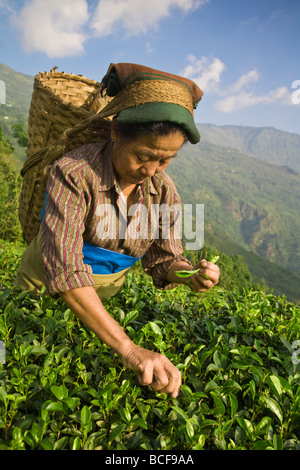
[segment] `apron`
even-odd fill
[[[93,274],[94,288],[101,300],[114,296],[119,290],[123,284],[127,274],[130,269],[140,258],[130,256],[102,248],[92,244],[84,242],[82,251],[84,263],[91,266]],[[39,232],[25,251],[19,265],[15,281],[15,285],[22,290],[27,290],[34,294],[39,294],[45,285],[45,269],[41,251],[41,227]],[[42,220],[44,213],[45,201],[47,196],[46,193],[41,218]]]

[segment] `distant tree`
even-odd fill
[[[15,124],[12,126],[13,130],[13,136],[17,141],[20,147],[22,147],[27,148],[28,144],[28,134],[26,130],[23,125],[24,124]]]
[[[13,152],[14,149],[12,145],[7,138],[5,134],[1,125],[0,123],[0,155],[8,155]]]
[[[15,168],[11,160],[10,155],[13,151],[13,147],[6,137],[0,124],[0,238],[4,240],[13,241],[21,240],[21,229],[18,215],[19,197],[21,186],[21,177]]]

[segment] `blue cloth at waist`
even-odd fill
[[[82,251],[84,256],[83,261],[85,264],[90,265],[94,274],[110,274],[117,273],[125,269],[131,268],[140,258],[135,257],[123,254],[102,248],[94,245],[87,242],[84,242]]]

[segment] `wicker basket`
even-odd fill
[[[100,95],[100,83],[77,75],[57,72],[55,68],[49,72],[39,73],[35,78],[28,123],[28,134],[29,138],[27,156],[26,160],[21,172],[23,179],[19,210],[19,216],[25,241],[29,244],[38,233],[48,171],[54,161],[68,151],[88,143],[105,141],[110,136],[111,120],[106,117],[101,118],[101,111],[106,107],[110,100]]]

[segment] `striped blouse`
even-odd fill
[[[83,241],[88,242],[100,247],[139,258],[140,256],[144,271],[152,277],[155,286],[162,289],[174,287],[166,279],[169,268],[175,261],[184,260],[190,264],[183,254],[180,232],[181,201],[173,182],[164,171],[148,179],[138,186],[132,206],[127,208],[126,201],[115,175],[111,158],[112,143],[109,141],[104,144],[89,144],[70,152],[58,160],[51,168],[46,188],[48,195],[41,230],[41,245],[46,275],[45,281],[47,290],[50,295],[80,287],[94,285],[91,267],[83,262]]]

